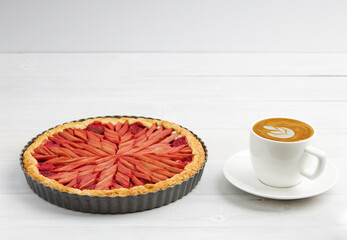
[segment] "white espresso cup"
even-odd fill
[[[250,147],[251,159],[254,170],[260,181],[267,185],[275,187],[291,187],[300,183],[303,177],[313,180],[317,178],[321,175],[325,168],[327,160],[324,152],[312,146],[312,142],[314,135],[314,130],[311,136],[303,140],[284,142],[281,137],[277,140],[273,137],[269,139],[261,136],[256,133],[253,128],[259,121],[257,121],[252,127],[250,135]],[[317,164],[313,164],[315,169],[304,167],[309,155],[313,155],[315,157]],[[277,134],[281,133],[282,128],[278,126],[268,133],[275,137]],[[283,133],[286,131],[289,137],[293,135],[293,131],[284,127]],[[263,127],[271,130],[271,126],[267,126]]]

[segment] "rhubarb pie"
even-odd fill
[[[74,195],[108,197],[118,197],[140,195],[165,190],[188,180],[198,173],[204,167],[206,156],[205,149],[201,141],[190,131],[176,124],[167,121],[138,117],[101,117],[66,123],[51,129],[38,136],[25,150],[22,157],[23,168],[30,180],[36,182],[45,187]]]

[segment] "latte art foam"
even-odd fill
[[[264,128],[270,130],[267,134],[273,137],[278,138],[290,138],[294,136],[295,135],[294,131],[288,128],[282,127],[264,126]]]
[[[291,142],[300,141],[309,138],[313,135],[314,131],[312,127],[305,123],[297,120],[284,118],[272,118],[268,119],[265,119],[258,122],[253,126],[253,131],[261,137],[272,140],[276,141],[287,142]]]

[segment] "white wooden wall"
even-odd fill
[[[124,0],[0,0],[0,52],[138,52],[280,52],[347,52],[347,1],[341,0],[293,0],[289,1],[265,0]]]

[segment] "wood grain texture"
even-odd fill
[[[80,76],[85,77],[90,76],[98,78],[108,76],[133,76],[137,77],[152,76],[165,76],[169,77],[176,76],[197,76],[201,77],[210,76],[264,76],[268,77],[280,75],[281,76],[336,76],[347,75],[347,54],[285,54],[281,53],[273,54],[236,53],[232,54],[224,53],[129,53],[89,54],[85,53],[77,54],[35,54],[0,54],[0,70],[3,76],[26,76],[45,77],[49,76],[54,77],[75,77]]]
[[[224,239],[282,239],[317,240],[334,239],[343,240],[347,238],[347,176],[346,124],[347,120],[347,55],[313,55],[209,54],[94,54],[0,54],[0,153],[0,230],[5,239],[48,239],[74,238],[79,239],[115,239],[163,239]],[[202,180],[191,193],[182,199],[164,207],[140,213],[117,215],[96,215],[79,213],[54,206],[37,197],[27,185],[19,165],[19,155],[26,142],[46,129],[67,121],[93,116],[122,114],[149,116],[168,120],[180,124],[198,134],[205,142],[209,151],[209,157]],[[270,116],[288,116],[304,120],[312,124],[317,132],[315,146],[324,150],[339,169],[340,179],[336,186],[322,195],[308,199],[291,201],[277,201],[251,195],[229,184],[222,174],[223,163],[229,156],[247,148],[249,129],[254,121]]]
[[[235,52],[347,52],[347,29],[345,25],[347,21],[346,11],[347,5],[345,1],[337,0],[292,0],[288,2],[279,2],[275,0],[171,0],[134,0],[130,1],[122,0],[60,0],[59,2],[42,0],[13,0],[0,2],[1,29],[0,52],[108,52],[112,51],[121,52],[175,52],[180,51],[197,52],[226,51]]]

